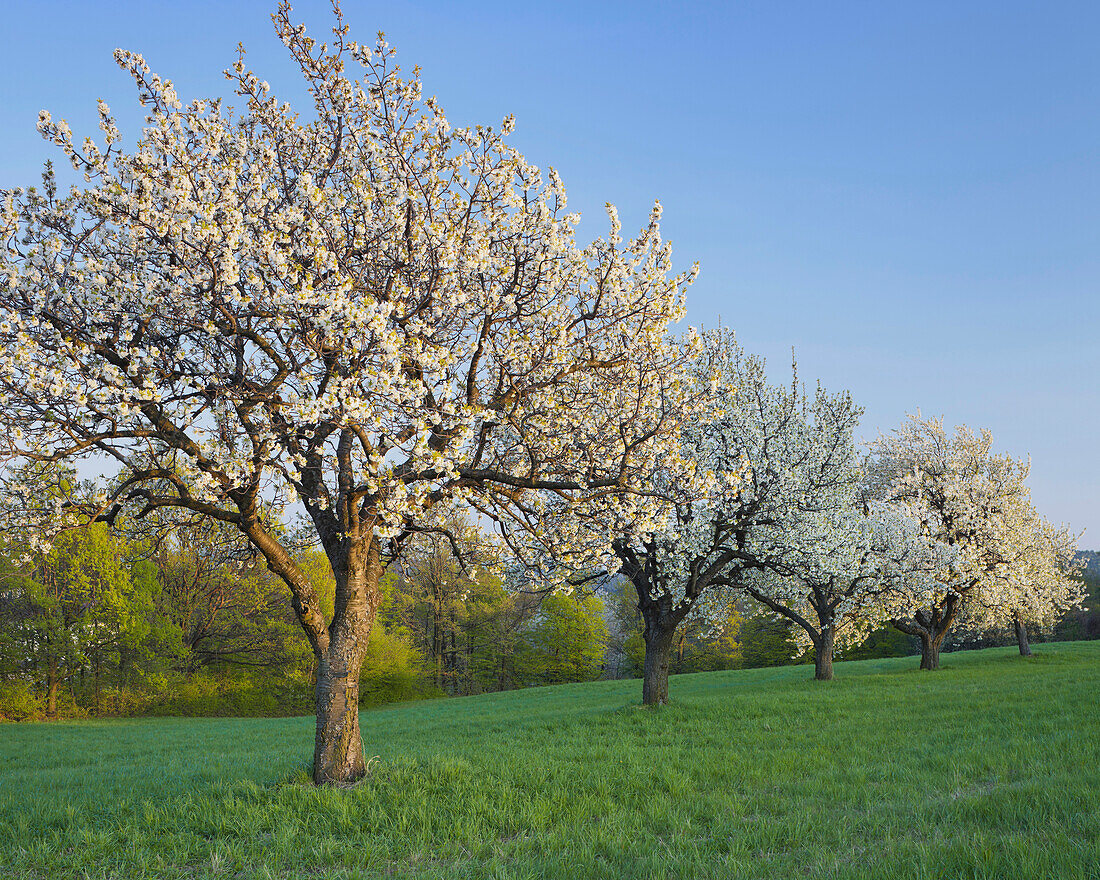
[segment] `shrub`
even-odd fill
[[[35,720],[42,716],[41,702],[37,697],[30,683],[20,680],[0,681],[0,720],[11,721]]]

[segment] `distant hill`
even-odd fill
[[[1078,551],[1076,555],[1077,559],[1084,559],[1086,564],[1083,574],[1090,579],[1095,578],[1100,579],[1100,551]]]

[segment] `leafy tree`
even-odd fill
[[[523,671],[527,684],[542,683],[548,684],[594,680],[602,671],[608,640],[608,629],[604,614],[604,603],[599,596],[577,590],[568,594],[550,594],[543,599],[539,611],[525,640]]]
[[[170,620],[178,628],[184,652],[184,667],[190,672],[211,665],[280,666],[295,660],[300,639],[285,584],[256,563],[255,551],[238,531],[216,520],[191,518],[166,528],[157,541],[151,555],[161,587],[160,602]]]
[[[317,716],[313,772],[316,783],[350,783],[366,772],[358,721],[359,675],[379,606],[381,577],[409,535],[446,527],[439,510],[465,504],[496,523],[515,553],[561,579],[577,564],[605,557],[610,536],[595,512],[637,504],[633,492],[677,428],[666,407],[675,392],[682,351],[666,343],[666,327],[683,315],[683,294],[694,273],[672,275],[670,249],[659,237],[659,205],[638,237],[623,243],[613,209],[609,236],[578,247],[562,184],[554,171],[545,176],[503,140],[512,127],[452,129],[435,99],[422,99],[418,74],[403,80],[383,39],[372,49],[350,41],[338,11],[332,44],[319,45],[292,21],[285,2],[275,17],[277,32],[301,71],[314,106],[308,123],[239,60],[229,72],[240,112],[217,100],[182,103],[171,83],[151,73],[141,55],[119,50],[115,60],[134,77],[148,123],[135,149],[127,152],[110,109],[100,103],[101,144],[75,142],[67,125],[42,112],[39,128],[90,183],[61,196],[49,174],[43,191],[7,191],[0,214],[0,421],[6,458],[54,461],[107,457],[122,469],[116,488],[99,506],[102,517],[177,507],[237,527],[287,587],[317,664]],[[290,502],[304,508],[336,580],[332,615],[323,615],[317,590],[273,525]]]
[[[1078,572],[1073,576],[1082,583],[1080,588],[1085,595],[1080,610],[1072,610],[1056,625],[1054,638],[1064,640],[1089,639],[1100,639],[1100,554],[1096,551],[1079,551],[1075,557],[1075,568]]]
[[[885,625],[872,630],[862,642],[845,648],[838,652],[842,660],[859,660],[906,656],[915,653],[914,641],[911,637],[891,626]]]
[[[794,626],[790,620],[767,612],[759,612],[745,617],[741,630],[742,654],[742,665],[747,668],[787,665],[793,662],[799,651],[792,631]]]
[[[99,678],[105,653],[138,644],[148,632],[153,609],[154,583],[140,568],[134,573],[127,564],[127,548],[101,524],[92,524],[59,534],[47,551],[31,552],[20,573],[9,580],[9,592],[16,614],[7,619],[6,637],[44,680],[46,715],[57,717],[59,689],[64,682],[90,664],[94,670],[97,702]]]
[[[486,614],[485,600],[492,606],[504,601],[503,593],[499,592],[495,603],[483,589],[496,579],[485,570],[499,562],[499,549],[486,540],[486,536],[471,526],[459,512],[447,521],[445,533],[428,532],[405,542],[399,567],[401,578],[398,583],[409,593],[409,622],[423,633],[424,649],[434,669],[435,686],[453,693],[457,691],[460,664],[459,637],[463,630],[468,635],[466,603],[472,600],[482,606],[478,611],[470,610],[474,618]],[[468,644],[464,652],[468,661],[474,650]],[[472,571],[464,569],[464,564],[474,567]]]
[[[922,641],[921,669],[937,670],[941,645],[949,629],[961,615],[972,621],[989,620],[991,615],[1020,620],[1023,614],[1052,618],[1056,612],[1079,602],[1079,585],[1070,578],[1069,532],[1052,528],[1036,513],[1026,486],[1029,464],[992,451],[993,437],[987,429],[977,434],[961,425],[952,436],[944,430],[942,419],[925,419],[916,414],[890,435],[878,438],[872,446],[871,474],[881,496],[902,505],[920,522],[922,533],[952,549],[952,562],[942,568],[929,598],[894,618],[894,626]]]
[[[492,574],[482,572],[472,579],[457,618],[457,637],[453,644],[453,664],[456,670],[456,683],[461,693],[476,693],[488,690],[501,690],[519,686],[521,681],[517,668],[517,654],[522,652],[524,636],[531,621],[537,613],[539,604],[537,595],[506,590],[502,581]]]
[[[670,667],[670,672],[679,673],[713,671],[740,668],[743,660],[742,626],[743,618],[736,606],[729,606],[725,620],[696,617],[687,619],[678,630]]]

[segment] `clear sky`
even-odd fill
[[[588,238],[604,230],[603,202],[618,204],[627,230],[640,226],[655,196],[666,206],[663,227],[681,264],[702,263],[688,311],[691,324],[732,326],[747,349],[767,355],[774,379],[784,379],[794,346],[802,378],[849,390],[865,408],[863,437],[889,430],[915,409],[993,431],[999,449],[1032,459],[1032,496],[1045,516],[1087,531],[1081,547],[1100,547],[1100,35],[1100,5],[1092,2],[731,2],[420,2],[344,0],[345,15],[362,43],[382,28],[405,66],[421,65],[426,92],[437,95],[454,123],[496,123],[509,112],[518,118],[513,142],[534,162],[559,168]],[[228,93],[221,75],[242,40],[258,73],[292,101],[300,89],[267,18],[274,5],[256,2],[56,2],[4,3],[0,16],[0,187],[33,183],[51,150],[34,131],[39,108],[69,121],[76,135],[95,134],[95,98],[104,97],[133,134],[140,120],[132,87],[110,58],[116,45],[138,51],[188,99]],[[327,3],[296,3],[296,11],[316,33],[328,27]]]

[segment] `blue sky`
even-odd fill
[[[803,379],[850,390],[865,409],[863,436],[889,430],[915,409],[993,431],[1000,450],[1032,457],[1032,494],[1044,516],[1088,530],[1080,546],[1100,547],[1100,54],[1100,4],[1049,2],[799,3],[345,2],[344,13],[361,42],[383,28],[405,67],[421,64],[426,91],[437,95],[454,123],[496,123],[509,112],[518,118],[513,142],[534,162],[559,168],[589,238],[603,231],[605,200],[618,204],[627,230],[641,225],[654,196],[666,206],[663,227],[683,265],[698,260],[703,268],[688,307],[690,323],[733,326],[745,347],[767,356],[774,379],[785,377],[794,346]],[[37,2],[6,4],[0,36],[0,187],[34,182],[51,150],[34,131],[39,108],[69,121],[77,135],[95,134],[95,98],[104,97],[133,134],[140,121],[131,85],[110,59],[116,45],[138,51],[187,98],[227,93],[221,74],[243,40],[253,68],[293,101],[299,85],[267,18],[273,4],[250,2]],[[316,33],[328,27],[327,3],[298,2],[296,12]]]

